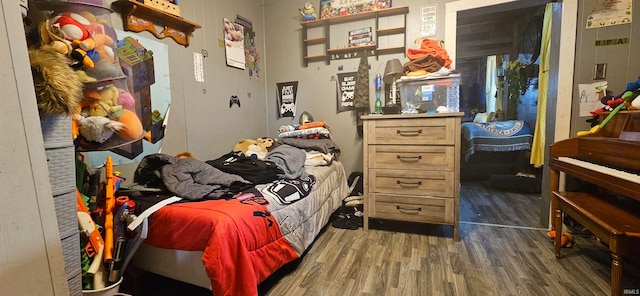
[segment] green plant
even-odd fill
[[[521,103],[520,96],[526,92],[530,85],[530,80],[526,76],[524,70],[525,66],[518,58],[516,60],[505,62],[505,66],[506,82],[508,86],[508,99],[510,104],[514,105],[518,105]]]

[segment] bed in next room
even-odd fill
[[[530,150],[533,137],[533,133],[527,122],[520,120],[508,120],[504,121],[468,122],[462,124],[461,129],[462,138],[461,145],[461,154],[462,158],[461,171],[461,180],[473,180],[488,179],[491,175],[510,174],[515,174],[527,160],[526,155]]]
[[[328,222],[332,213],[342,205],[342,200],[350,194],[344,168],[337,158],[340,149],[331,141],[328,127],[313,133],[307,129],[280,135],[277,147],[266,154],[263,160],[273,162],[283,173],[274,181],[244,189],[240,192],[233,192],[233,197],[172,203],[157,210],[148,219],[149,230],[145,241],[136,252],[133,261],[136,267],[163,276],[212,290],[213,295],[257,295],[257,285],[285,264],[301,256]],[[225,185],[220,187],[217,192],[224,194]],[[204,162],[214,167],[213,160]],[[229,188],[239,185],[234,182]]]

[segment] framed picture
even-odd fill
[[[349,43],[349,47],[356,47],[358,46],[373,45],[372,30],[371,26],[366,28],[364,28],[356,30],[349,31],[348,35]]]

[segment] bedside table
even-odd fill
[[[459,202],[460,184],[459,180],[460,156],[460,125],[464,112],[455,113],[378,115],[368,115],[362,116],[364,126],[363,151],[363,180],[365,204],[364,229],[368,230],[369,218],[373,218],[449,225],[453,226],[453,240],[459,240]]]

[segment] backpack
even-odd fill
[[[280,172],[276,164],[270,161],[266,161],[255,158],[248,157],[241,152],[230,152],[216,159],[206,161],[204,162],[224,172],[238,175],[255,184],[265,184],[277,180]]]

